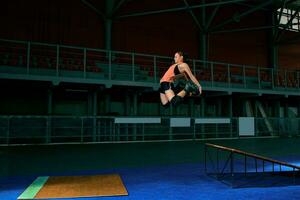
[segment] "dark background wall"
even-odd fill
[[[3,17],[0,18],[1,27],[0,36],[2,38],[25,40],[54,43],[92,47],[99,48],[103,48],[103,24],[99,17],[95,13],[85,6],[79,0],[73,1],[57,1],[59,0],[48,1],[28,0],[30,1],[13,0],[2,4],[0,8]]]

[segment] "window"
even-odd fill
[[[287,25],[289,22],[288,28],[287,26],[287,30],[293,31],[300,32],[300,24],[299,26],[300,20],[300,18],[299,11],[294,18],[291,23],[289,23],[293,15],[294,15],[296,11],[289,9],[284,8],[282,12],[281,18],[280,15],[281,9],[280,7],[277,11],[277,18],[280,24],[281,25]],[[278,27],[282,29],[285,27],[281,26]]]

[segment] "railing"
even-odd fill
[[[190,125],[186,127],[172,127],[170,124],[171,117],[158,117],[162,122],[156,124],[142,123],[115,123],[115,117],[87,116],[0,116],[0,144],[12,144],[41,143],[45,144],[52,143],[65,143],[74,142],[78,143],[95,142],[117,142],[140,141],[154,141],[183,140],[187,139],[191,140],[195,139],[199,139],[203,140],[217,138],[235,138],[239,137],[238,126],[238,118],[229,118],[231,123],[204,123],[200,124],[195,122],[195,119],[202,119],[200,118],[190,118]],[[271,133],[263,123],[265,119],[259,118],[255,118],[255,138],[260,136],[269,137],[281,135],[292,136],[300,134],[300,118],[291,119],[289,118],[271,118],[274,125],[279,123],[279,126],[274,126]]]
[[[264,156],[236,149],[214,144],[206,143],[204,151],[205,163],[205,173],[210,176],[215,178],[220,181],[233,187],[241,187],[250,185],[254,186],[263,181],[259,181],[259,174],[263,175],[264,182],[264,186],[266,186],[266,175],[273,177],[277,175],[282,176],[286,179],[293,179],[288,181],[289,184],[300,184],[298,179],[296,183],[296,174],[299,177],[300,166],[290,163],[277,160]],[[282,178],[278,180],[282,185],[283,180]],[[271,183],[271,185],[275,185],[274,180]]]
[[[0,73],[11,74],[38,75],[39,77],[70,78],[78,78],[88,80],[100,81],[101,80],[111,84],[114,81],[127,81],[129,85],[132,83],[144,83],[150,86],[157,85],[161,77],[172,62],[172,58],[162,56],[146,54],[98,49],[75,47],[71,46],[18,41],[4,40],[0,40]],[[251,89],[291,91],[299,91],[300,79],[299,71],[293,71],[260,67],[196,60],[189,61],[191,68],[202,84],[208,87],[213,87]]]

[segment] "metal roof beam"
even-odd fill
[[[206,29],[208,29],[213,20],[217,13],[220,7],[220,5],[219,5],[215,7],[209,19],[208,20],[207,24],[206,25]]]
[[[250,31],[262,30],[269,29],[276,27],[278,26],[274,26],[270,25],[271,26],[262,26],[252,27],[248,27],[235,29],[225,30],[213,31],[210,33],[228,33],[235,32]]]
[[[252,8],[253,8],[257,6],[249,4],[245,3],[239,2],[235,4],[239,5],[244,6]],[[258,10],[269,11],[269,9],[265,8],[261,8]]]
[[[198,8],[214,6],[223,5],[240,2],[247,1],[245,0],[229,0],[225,1],[209,3],[202,4],[190,6],[189,7],[187,6],[175,8],[166,9],[151,11],[139,12],[137,13],[127,14],[115,17],[118,18],[116,19],[131,17],[141,16],[145,16],[149,15],[165,13],[174,12],[190,9],[194,9]]]
[[[114,15],[119,9],[127,0],[120,0],[116,6],[114,8],[112,12]]]
[[[192,10],[191,8],[190,10],[190,6],[186,0],[183,0],[183,1],[189,12],[194,20],[196,24],[200,30],[201,31],[203,31],[203,27],[199,22],[199,21],[196,16]]]
[[[90,3],[85,0],[81,0],[82,4],[83,3],[94,11],[104,20],[106,19],[106,18],[105,14],[102,13],[104,12],[102,12],[95,7]]]

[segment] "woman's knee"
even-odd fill
[[[165,91],[166,96],[168,100],[168,101],[172,101],[171,100],[175,95],[172,89],[168,89],[170,90]]]
[[[166,108],[169,107],[170,103],[169,101],[162,103],[162,106]]]

